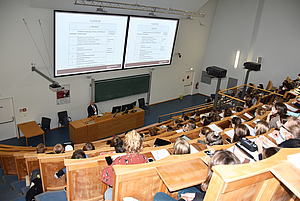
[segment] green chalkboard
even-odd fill
[[[125,77],[116,78],[112,79],[100,80],[95,81],[95,102],[99,102],[129,96],[143,93],[147,93],[149,90],[149,83],[150,75],[148,74],[144,74],[140,75]]]

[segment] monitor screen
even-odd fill
[[[112,108],[112,114],[116,113],[117,111],[117,113],[121,111],[121,106],[116,106]]]
[[[140,67],[151,66],[164,65],[171,64],[171,60],[173,52],[175,39],[178,25],[178,20],[176,19],[157,18],[149,17],[136,17],[130,16],[129,23],[126,51],[125,61],[124,68],[135,68]]]
[[[55,29],[54,34],[54,76],[56,77],[77,74],[112,70],[122,69],[126,33],[128,16],[91,13],[74,12],[54,11],[54,25]]]

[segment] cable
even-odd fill
[[[50,56],[47,45],[44,35],[44,33],[42,27],[41,21],[39,18],[38,22],[39,20],[39,23],[42,34],[44,42],[47,52],[49,61],[51,66],[53,66],[51,61]],[[49,74],[50,77],[51,75],[46,65],[46,68]]]

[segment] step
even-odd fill
[[[56,191],[50,191],[40,194],[36,196],[35,195],[35,200],[38,201],[47,201],[51,200],[62,201],[68,201],[66,196],[66,192],[63,190],[60,190]]]
[[[15,190],[21,193],[22,194],[23,194],[21,189],[24,187],[26,187],[26,181],[24,180],[21,180],[13,182],[12,181],[11,185],[13,189],[14,190]]]
[[[26,187],[21,188],[22,194],[25,195],[26,195],[27,192],[29,188],[29,186],[24,186]]]

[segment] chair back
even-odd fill
[[[60,111],[62,112],[58,112],[59,123],[63,126],[65,126],[69,124],[67,111]]]
[[[140,98],[139,100],[138,98],[139,108],[141,108],[145,107],[145,102],[144,98]]]
[[[41,126],[42,130],[44,130],[44,132],[49,131],[50,131],[50,129],[51,119],[46,117],[42,117]]]
[[[273,86],[273,84],[271,80],[270,79],[266,88],[266,90],[271,90]]]

